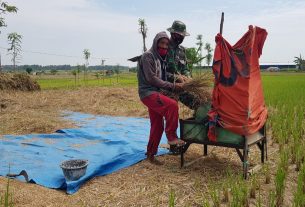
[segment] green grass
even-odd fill
[[[137,81],[136,74],[134,73],[123,73],[116,76],[116,75],[100,77],[99,79],[95,77],[94,76],[93,74],[89,74],[87,79],[85,81],[83,75],[79,75],[81,76],[75,80],[75,77],[72,75],[57,75],[49,76],[51,75],[45,76],[43,75],[39,77],[36,77],[36,79],[39,84],[43,90],[46,89],[70,89],[82,87],[91,87],[95,86],[112,87],[120,86],[129,87],[131,86],[134,87],[137,85]]]

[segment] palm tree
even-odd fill
[[[3,14],[10,13],[17,13],[17,7],[10,5],[9,5],[5,2],[3,2],[0,0],[0,29],[1,27],[5,27],[7,26],[5,20],[3,16]],[[1,53],[0,56],[0,72],[2,71],[1,62]]]
[[[207,51],[206,60],[207,65],[210,66],[212,59],[212,53],[213,49],[211,47],[210,43],[206,43],[205,46],[204,50],[205,49]]]
[[[20,57],[21,49],[21,44],[22,36],[15,32],[13,33],[9,33],[8,36],[8,42],[10,46],[10,48],[8,50],[9,54],[12,55],[12,59],[14,71],[16,68],[16,64]]]
[[[83,53],[84,55],[85,60],[84,75],[84,79],[86,82],[87,74],[87,69],[89,65],[89,59],[91,54],[89,50],[88,49],[84,49]]]
[[[295,57],[294,63],[296,64],[299,70],[301,70],[305,69],[304,65],[305,67],[305,60],[303,60],[301,55],[301,53],[299,57]]]
[[[7,4],[7,3],[0,0],[0,27],[6,27],[5,19],[2,16],[2,14],[11,13],[17,13],[17,9],[18,11],[17,7],[10,5]]]
[[[145,52],[147,50],[145,41],[147,36],[147,33],[148,29],[144,19],[139,18],[138,23],[140,27],[139,29],[139,33],[142,35],[143,43],[143,52]]]
[[[197,38],[195,38],[199,41],[195,44],[198,45],[199,58],[200,57],[202,57],[202,45],[203,47],[202,35],[201,34],[197,35]],[[202,64],[202,59],[199,63],[199,67],[201,68]]]

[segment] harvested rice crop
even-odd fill
[[[27,91],[31,91],[40,90],[40,87],[38,83],[34,80],[32,80],[30,76],[26,74],[18,73],[14,74],[4,73],[0,73],[0,90],[14,90]]]

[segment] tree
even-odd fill
[[[75,69],[71,71],[71,73],[74,77],[75,83],[75,87],[76,85],[76,81],[77,73],[77,69]]]
[[[84,78],[85,82],[87,78],[87,69],[89,65],[89,59],[91,54],[89,50],[88,49],[84,49],[83,53],[84,55],[85,61],[84,74]]]
[[[20,57],[21,48],[21,44],[22,36],[15,32],[13,33],[8,34],[8,42],[10,46],[10,48],[8,50],[9,54],[12,55],[12,59],[11,59],[13,63],[14,69],[15,71],[16,67],[16,64],[18,61]]]
[[[99,82],[101,75],[99,72],[98,73],[97,71],[94,75],[97,79],[99,84],[100,80]]]
[[[137,73],[137,69],[138,71],[137,67],[133,67],[129,69],[129,72],[136,73]]]
[[[17,7],[10,5],[9,5],[5,2],[3,2],[0,0],[0,27],[5,27],[7,26],[5,20],[3,16],[3,14],[10,13],[17,13],[17,9],[18,11]]]
[[[9,5],[5,2],[3,2],[0,0],[0,29],[1,27],[5,27],[7,26],[4,18],[3,15],[7,13],[17,13],[17,7],[10,5]],[[0,58],[0,72],[2,71],[1,62],[1,55]],[[1,34],[1,30],[0,32]]]
[[[200,59],[202,56],[202,45],[203,47],[202,35],[201,34],[197,35],[197,38],[195,38],[199,41],[195,44],[198,45],[198,51]],[[202,65],[202,60],[198,62],[200,68]]]
[[[145,52],[147,50],[145,41],[147,36],[147,33],[148,29],[144,19],[139,18],[138,23],[140,27],[139,29],[139,33],[142,35],[143,43],[143,52]]]
[[[294,62],[299,70],[305,70],[305,60],[303,59],[302,58],[301,53],[299,57],[295,57],[295,58]]]
[[[205,48],[203,49],[205,49],[207,53],[206,58],[206,62],[208,66],[210,66],[212,59],[212,53],[213,49],[211,47],[210,43],[206,43],[205,46]]]
[[[118,81],[120,70],[119,71],[120,66],[118,63],[114,70],[114,73],[116,73],[117,82],[118,84]]]
[[[187,48],[186,51],[186,55],[189,68],[191,73],[192,73],[194,65],[197,64],[205,58],[206,57],[200,57],[198,49],[194,48]]]
[[[57,75],[56,74],[58,71],[55,69],[51,69],[50,73],[53,75]]]
[[[32,73],[33,69],[31,67],[27,67],[26,70],[27,73],[30,74]]]
[[[79,83],[79,75],[81,71],[81,66],[78,64],[76,68],[76,70],[78,81]]]

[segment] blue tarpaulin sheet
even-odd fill
[[[72,194],[76,192],[84,182],[94,177],[109,174],[118,170],[132,165],[144,159],[147,145],[150,125],[149,120],[144,118],[122,117],[102,116],[98,116],[80,113],[69,112],[65,117],[70,120],[76,123],[80,127],[73,129],[62,129],[53,134],[8,135],[0,136],[0,175],[5,176],[10,170],[10,173],[19,174],[20,171],[25,170],[28,174],[31,182],[50,188],[59,189],[64,189],[67,193]],[[76,181],[66,181],[59,165],[63,161],[70,159],[86,159],[90,161],[85,176]],[[163,154],[168,151],[165,149],[159,149],[159,154]],[[160,143],[166,143],[164,135]],[[21,176],[17,179],[23,180]]]

